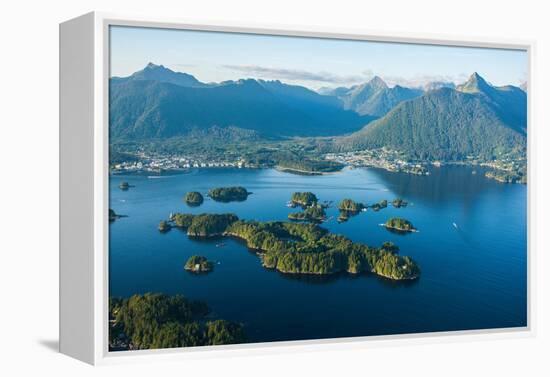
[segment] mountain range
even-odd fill
[[[469,156],[482,156],[488,158],[509,153],[526,154],[527,93],[516,86],[492,86],[476,72],[462,85],[443,82],[432,82],[423,89],[396,86],[390,87],[378,76],[366,83],[348,88],[327,89],[316,92],[301,86],[274,81],[247,79],[217,83],[203,83],[190,74],[175,72],[163,66],[150,63],[144,69],[126,77],[113,77],[110,82],[110,135],[113,140],[131,140],[166,139],[177,136],[192,136],[200,140],[220,136],[236,140],[265,138],[278,139],[298,136],[302,137],[333,136],[332,149],[341,150],[388,147],[405,152],[412,157],[423,159],[463,159]]]
[[[385,116],[377,120],[350,136],[337,139],[336,144],[338,149],[352,150],[356,149],[388,147],[404,152],[414,158],[426,159],[460,160],[472,156],[491,158],[508,153],[525,154],[526,145],[527,103],[527,95],[522,89],[512,86],[495,87],[488,83],[478,74],[474,72],[467,82],[453,89],[445,87],[430,91],[420,97],[400,103]]]
[[[114,77],[111,79],[111,83],[118,83],[132,81],[155,81],[173,84],[186,87],[206,87],[209,85],[199,81],[193,76],[189,74],[180,72],[175,72],[160,65],[156,65],[150,62],[144,69],[140,70],[127,77]]]
[[[110,84],[110,136],[114,139],[142,140],[152,138],[166,138],[183,135],[212,128],[230,127],[248,132],[252,131],[262,137],[275,138],[297,136],[317,136],[340,135],[358,130],[375,118],[368,115],[364,115],[342,108],[338,99],[321,95],[304,87],[284,84],[278,81],[268,81],[248,79],[211,84],[202,83],[191,75],[174,72],[165,67],[149,63],[144,69],[125,78],[112,78]]]
[[[404,101],[421,96],[424,92],[420,89],[415,89],[407,88],[397,85],[390,89],[380,77],[376,76],[368,82],[349,88],[337,88],[332,91],[325,91],[326,94],[339,98],[342,102],[343,108],[352,110],[362,115],[370,115],[378,117],[383,116],[398,104]]]

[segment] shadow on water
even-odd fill
[[[416,285],[420,282],[421,278],[421,276],[415,279],[411,280],[394,280],[382,277],[376,276],[375,276],[371,274],[367,276],[369,278],[376,279],[378,283],[388,288],[395,289],[406,288],[411,287]]]
[[[412,280],[394,280],[386,278],[369,273],[352,274],[344,271],[327,275],[311,274],[299,274],[285,273],[272,269],[262,267],[266,272],[275,273],[280,277],[287,280],[300,282],[308,284],[318,285],[329,284],[338,280],[374,279],[386,287],[395,288],[409,287],[417,284],[420,278]],[[243,247],[251,255],[261,257],[262,253],[248,247],[245,241],[237,237],[214,236],[209,238],[193,237],[188,238],[194,242],[214,244],[217,246],[221,244],[226,245],[222,241],[228,238]],[[192,274],[199,276],[207,276],[209,273],[203,274]]]
[[[374,168],[368,168],[372,173],[394,191],[396,195],[409,199],[420,200],[436,204],[459,198],[463,199],[464,203],[473,208],[476,199],[480,197],[480,192],[493,192],[503,190],[503,185],[495,184],[495,181],[488,179],[484,175],[488,169],[481,167],[453,166],[452,165],[439,168],[429,168],[430,176],[423,176],[411,174],[405,174],[395,173],[380,169]],[[471,173],[476,170],[476,174]]]
[[[303,282],[303,283],[320,285],[327,284],[331,283],[339,279],[356,279],[361,277],[359,276],[352,276],[346,272],[342,272],[328,275],[302,274],[298,274],[284,273],[271,269],[268,271],[270,271],[285,279],[293,281]]]
[[[204,203],[202,202],[198,203],[186,202],[185,203],[186,205],[191,208],[195,208],[199,207]]]
[[[409,231],[405,231],[397,229],[386,227],[384,227],[387,231],[393,234],[403,236],[407,236],[413,234],[414,232]]]
[[[412,280],[394,280],[368,273],[352,274],[343,271],[341,272],[328,275],[302,274],[296,274],[284,273],[273,270],[268,270],[277,274],[281,277],[288,280],[302,282],[308,284],[314,284],[319,285],[328,284],[340,280],[345,280],[374,279],[380,284],[390,288],[395,288],[410,287],[417,284],[420,278]]]

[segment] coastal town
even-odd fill
[[[118,173],[154,172],[173,171],[195,168],[254,168],[273,167],[268,165],[264,166],[249,162],[242,156],[233,156],[229,158],[222,156],[214,159],[210,156],[190,155],[176,155],[150,154],[140,151],[130,159],[111,164],[111,173]],[[401,172],[420,175],[429,175],[426,165],[416,162],[409,162],[398,152],[383,148],[382,149],[366,150],[338,153],[330,153],[320,156],[320,160],[338,163],[342,166],[363,167],[373,167],[385,169],[394,172]]]
[[[375,149],[337,153],[328,153],[324,155],[324,159],[341,163],[345,165],[356,167],[374,167],[383,169],[394,172],[401,172],[419,175],[428,175],[430,174],[425,165],[417,162],[410,162],[406,160],[402,153],[386,148]]]
[[[115,174],[118,173],[135,173],[142,172],[159,173],[165,171],[175,171],[196,168],[241,168],[252,167],[245,163],[244,159],[238,158],[231,160],[222,159],[218,160],[214,160],[203,158],[199,156],[169,155],[151,154],[147,154],[143,152],[139,152],[135,158],[111,164],[111,172]]]
[[[401,152],[385,148],[378,149],[368,149],[350,152],[328,153],[318,156],[315,160],[328,162],[335,164],[333,171],[337,171],[346,166],[355,167],[371,167],[383,169],[392,172],[398,172],[417,175],[430,175],[429,166],[438,167],[446,165],[461,165],[482,166],[492,169],[484,174],[487,178],[496,180],[502,183],[526,183],[526,161],[503,157],[497,160],[489,161],[483,161],[471,156],[460,162],[448,162],[438,161],[422,162],[409,160]],[[184,155],[172,154],[149,153],[142,151],[132,154],[127,154],[128,158],[110,163],[111,174],[144,173],[158,173],[191,169],[196,168],[267,168],[274,167],[280,170],[293,172],[294,168],[283,168],[278,165],[262,164],[251,162],[246,158],[237,154],[227,155],[221,154],[215,157],[197,154]]]

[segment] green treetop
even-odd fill
[[[318,200],[315,194],[311,192],[294,192],[291,197],[291,202],[297,205],[302,205],[300,206],[308,207],[317,203],[319,201]]]
[[[187,192],[184,198],[184,200],[188,205],[193,206],[197,206],[203,203],[204,199],[201,193],[199,192],[193,191],[191,192]]]

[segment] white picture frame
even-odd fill
[[[528,97],[528,263],[527,326],[523,328],[432,333],[412,335],[378,336],[204,347],[159,350],[108,352],[108,220],[108,124],[109,26],[131,26],[240,33],[391,42],[470,47],[481,47],[525,50],[528,55],[528,86],[532,94],[533,76],[533,56],[535,45],[533,41],[486,38],[467,38],[409,33],[396,33],[356,30],[264,25],[245,25],[226,23],[210,24],[92,12],[60,24],[60,352],[91,364],[105,364],[133,361],[274,353],[404,344],[415,344],[426,342],[468,341],[483,338],[494,339],[535,335],[534,304],[534,265],[536,257],[533,247],[534,192],[533,147],[536,130],[532,122],[533,100]]]

